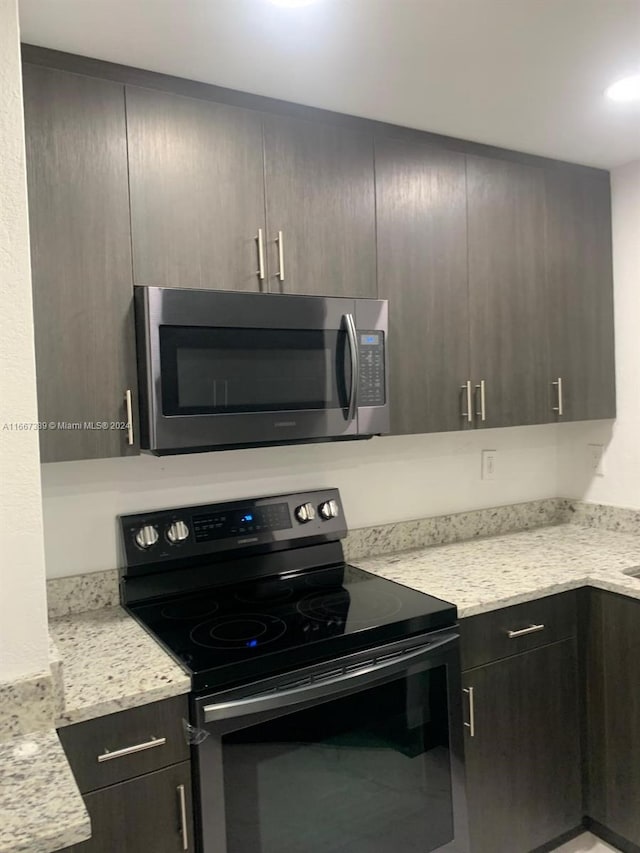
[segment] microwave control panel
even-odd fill
[[[385,404],[385,369],[384,346],[384,333],[380,331],[358,331],[358,343],[360,370],[359,375],[358,406],[377,406]]]

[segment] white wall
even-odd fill
[[[119,513],[328,486],[340,487],[348,523],[351,528],[555,496],[557,492],[556,425],[510,429],[421,436],[375,438],[369,441],[246,450],[161,458],[147,457],[42,465],[47,575],[53,577],[117,567],[118,563],[115,517]],[[480,479],[480,449],[498,449],[496,480],[488,481]]]
[[[47,668],[46,604],[38,436],[36,431],[11,431],[6,425],[14,423],[36,423],[37,417],[26,185],[18,22],[16,0],[0,0],[0,393],[0,682],[41,672]]]
[[[559,489],[563,495],[595,502],[640,509],[640,159],[612,171],[612,214],[616,348],[617,418],[613,425],[609,422],[564,425],[559,432]],[[604,444],[603,476],[591,477],[586,461],[587,446],[591,444]]]

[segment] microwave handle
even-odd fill
[[[358,401],[359,381],[359,354],[356,330],[354,319],[352,314],[348,313],[343,315],[343,319],[345,323],[349,348],[351,368],[351,384],[349,396],[347,419],[352,422],[356,417]]]

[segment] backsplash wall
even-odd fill
[[[118,564],[116,517],[119,513],[337,485],[341,492],[350,529],[557,496],[557,425],[430,435],[375,438],[369,441],[306,445],[157,458],[146,455],[133,458],[47,464],[41,465],[47,577],[58,577],[115,568]],[[495,480],[481,480],[481,449],[498,450]]]

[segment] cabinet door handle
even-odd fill
[[[127,422],[127,443],[130,447],[134,445],[133,411],[132,402],[132,393],[130,389],[127,389],[125,393],[125,399]]]
[[[483,379],[480,384],[475,386],[477,392],[479,391],[480,406],[480,410],[474,413],[480,418],[482,422],[486,422],[486,401],[485,380]]]
[[[461,390],[466,392],[466,411],[461,412],[461,416],[466,419],[468,423],[473,423],[473,415],[472,392],[472,384],[471,380],[467,380],[465,384],[461,385]]]
[[[517,630],[509,630],[507,633],[508,638],[512,639],[539,632],[545,630],[545,624],[533,624],[529,626],[529,627]]]
[[[475,737],[475,718],[474,695],[474,687],[463,688],[463,692],[468,695],[469,709],[469,722],[464,722],[464,726],[469,729],[469,735],[471,738]]]
[[[258,250],[258,260],[259,266],[257,272],[258,277],[261,282],[265,279],[264,243],[264,237],[262,228],[259,227],[256,238]]]
[[[278,252],[279,268],[276,274],[276,276],[282,283],[285,279],[284,254],[284,248],[283,231],[280,230],[277,237],[275,241],[278,247]]]
[[[552,385],[557,388],[557,406],[553,406],[553,411],[557,413],[559,416],[563,416],[563,382],[562,377],[558,377],[557,380],[553,381]]]
[[[97,756],[97,761],[101,763],[123,757],[157,747],[161,746],[166,744],[166,738],[156,738],[152,736],[151,740],[128,747],[112,751],[105,749],[104,753]]]
[[[182,847],[183,851],[187,851],[189,847],[188,832],[188,825],[186,805],[185,786],[182,784],[177,787],[177,791],[179,803],[180,815],[180,832],[182,840]]]

